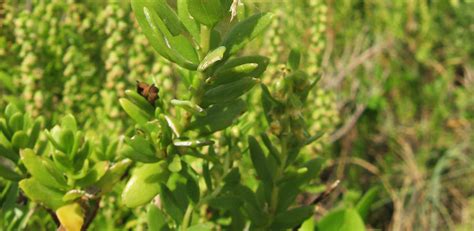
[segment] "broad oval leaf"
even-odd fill
[[[147,203],[160,192],[160,183],[164,182],[168,179],[169,173],[166,162],[161,160],[160,162],[149,164],[144,164],[141,166],[136,167],[132,173],[132,175],[125,187],[121,197],[124,204],[128,207],[136,207]]]
[[[333,231],[366,231],[365,226],[362,220],[357,211],[351,208],[347,208],[349,209],[337,210],[333,211],[325,215],[317,224],[318,230]]]
[[[19,181],[19,185],[20,187],[27,197],[36,202],[42,203],[47,207],[51,209],[55,210],[65,204],[62,199],[64,192],[47,187],[39,182],[34,178],[30,178]]]
[[[82,230],[82,227],[84,223],[85,216],[83,208],[81,207],[79,203],[72,203],[63,206],[56,210],[56,213],[57,217],[61,224],[64,229],[68,231],[78,231]]]
[[[20,131],[15,132],[13,136],[12,137],[12,141],[11,143],[13,147],[17,149],[21,149],[26,148],[29,142],[29,138],[25,131],[20,130]]]

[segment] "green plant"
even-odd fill
[[[290,54],[288,62],[289,74],[282,74],[271,90],[258,80],[268,66],[268,59],[261,56],[237,56],[240,49],[257,36],[270,24],[273,15],[266,13],[259,13],[244,19],[230,28],[227,32],[220,30],[230,7],[230,1],[177,1],[177,13],[163,1],[156,3],[149,1],[133,0],[132,5],[138,21],[153,48],[163,57],[185,69],[181,77],[188,90],[177,95],[178,99],[167,100],[160,97],[167,92],[160,91],[153,85],[139,86],[139,92],[126,91],[126,97],[120,99],[121,106],[136,123],[136,134],[126,139],[121,154],[139,163],[135,168],[122,194],[122,200],[129,208],[149,203],[154,198],[159,207],[149,206],[149,224],[151,229],[191,229],[207,225],[212,227],[218,224],[233,230],[239,230],[248,225],[254,229],[286,229],[296,227],[313,214],[314,205],[292,206],[297,195],[303,191],[303,187],[314,179],[323,164],[323,159],[317,157],[304,162],[299,157],[300,149],[318,139],[323,133],[309,135],[303,113],[309,92],[317,83],[317,79],[300,70],[300,53],[295,51]],[[270,130],[256,130],[259,140],[241,126],[237,126],[237,135],[229,130],[247,109],[246,104],[242,99],[256,84],[261,86],[261,100],[266,121]],[[249,166],[255,170],[257,180],[250,185],[241,181],[241,171],[248,171]],[[210,211],[211,217],[206,219],[202,213],[203,209]],[[241,165],[250,158],[251,166]],[[202,220],[192,219],[200,215]]]
[[[61,226],[68,229],[113,230],[179,229],[224,230],[274,229],[285,227],[302,230],[362,230],[366,228],[401,230],[472,230],[472,168],[473,66],[471,1],[385,1],[341,0],[222,1],[160,0],[147,7],[149,21],[141,8],[141,27],[129,1],[30,0],[26,1],[3,0],[0,6],[0,230],[53,230]],[[231,52],[223,37],[239,37],[229,33],[237,24],[263,11],[271,11],[273,15],[267,28],[237,51]],[[100,190],[101,174],[120,164],[125,168],[119,180]],[[72,136],[79,137],[78,152],[66,150]],[[76,132],[62,125],[72,117],[77,121]],[[320,79],[306,96],[303,87]],[[209,34],[200,27],[211,30],[209,43],[201,41]],[[308,145],[301,143],[310,137],[317,140]],[[81,181],[97,181],[86,186]],[[225,97],[236,98],[229,103]]]
[[[42,119],[31,120],[27,114],[23,114],[11,103],[5,110],[6,119],[1,118],[1,163],[0,173],[2,177],[17,182],[22,191],[28,198],[45,206],[60,222],[62,226],[68,230],[78,230],[82,227],[87,228],[96,214],[101,197],[112,190],[114,186],[120,179],[130,164],[130,160],[126,159],[112,163],[117,145],[113,143],[105,146],[106,152],[95,151],[96,156],[92,157],[92,149],[90,141],[84,140],[83,134],[78,128],[75,118],[71,115],[65,116],[61,121],[61,126],[56,125],[49,131],[44,132],[49,142],[41,141],[37,142],[42,124]]]

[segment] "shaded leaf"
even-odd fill
[[[253,39],[265,30],[270,24],[273,17],[271,13],[260,13],[252,16],[236,24],[227,34],[222,43],[222,45],[227,48],[226,55],[232,55],[244,47],[247,43]]]

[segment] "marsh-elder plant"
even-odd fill
[[[122,134],[106,134],[118,129],[104,130],[100,136],[87,134],[73,114],[61,116],[60,122],[53,126],[45,125],[43,117],[33,118],[13,104],[7,106],[0,121],[1,175],[10,182],[2,194],[8,212],[20,196],[35,209],[41,205],[62,230],[86,230],[107,205],[107,196],[118,197],[120,204],[128,208],[146,208],[146,224],[149,230],[246,230],[271,230],[306,229],[339,230],[343,229],[364,230],[363,219],[377,191],[372,189],[354,208],[342,208],[329,214],[316,224],[313,219],[315,208],[337,185],[338,181],[327,188],[317,180],[325,161],[321,156],[302,155],[302,149],[322,137],[325,131],[313,126],[314,119],[305,117],[311,109],[310,95],[315,93],[320,75],[315,68],[304,67],[301,58],[309,55],[294,48],[288,55],[275,52],[271,55],[285,61],[282,69],[273,74],[271,81],[262,81],[271,58],[243,49],[256,38],[261,37],[274,18],[273,14],[263,12],[249,15],[248,11],[239,1],[223,0],[190,0],[164,1],[132,0],[131,5],[142,34],[136,34],[133,42],[143,41],[143,34],[147,39],[146,46],[136,50],[152,49],[175,69],[179,78],[165,88],[151,76],[141,76],[145,81],[126,86],[123,74],[127,65],[139,65],[148,70],[141,62],[148,57],[128,63],[121,59],[121,53],[126,52],[120,37],[128,32],[123,13],[118,6],[111,7],[103,14],[111,16],[110,20],[104,33],[111,38],[105,43],[104,54],[108,57],[103,70],[107,71],[104,94],[127,88],[118,100],[121,107],[131,120],[127,123],[118,123],[116,127],[129,126]],[[68,47],[63,59],[67,66],[63,74],[69,78],[67,89],[68,102],[72,104],[76,100],[86,100],[72,97],[82,89],[74,87],[79,83],[91,79],[97,70],[84,68],[90,66],[91,60],[83,56],[80,44]],[[297,196],[307,191],[310,186],[319,186],[321,194],[308,203],[297,201]],[[24,229],[28,221],[23,221],[10,227]],[[175,82],[179,82],[179,91],[172,91]],[[136,71],[134,76],[151,71]],[[12,212],[4,217],[15,217]],[[25,70],[25,79],[31,74]]]

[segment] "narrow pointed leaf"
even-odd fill
[[[148,114],[140,108],[127,99],[121,98],[119,101],[120,104],[125,111],[133,120],[139,124],[144,124],[151,119],[150,115]]]
[[[15,166],[14,163],[10,160],[3,157],[0,157],[0,177],[2,177],[5,179],[14,181],[18,181],[22,179],[22,177],[20,174],[15,171],[14,166]]]
[[[243,95],[252,89],[259,81],[258,79],[250,78],[242,78],[242,79],[226,84],[219,85],[206,91],[203,98],[203,104],[210,104],[225,103],[233,100]]]
[[[245,56],[231,59],[227,61],[222,65],[217,68],[210,80],[213,85],[217,85],[221,84],[228,83],[238,80],[245,77],[252,77],[256,78],[261,76],[266,69],[269,63],[269,59],[267,57],[259,56]]]
[[[314,210],[313,206],[303,206],[301,207],[292,209],[276,215],[276,216],[272,225],[273,229],[284,229],[293,228],[301,224],[313,214],[313,210]]]
[[[239,116],[241,114],[246,111],[246,103],[242,100],[237,100],[228,103],[228,104],[213,105],[206,110],[207,115],[203,117],[198,117],[191,122],[187,130],[199,129],[201,134],[209,134],[226,128],[230,126]]]
[[[207,54],[203,59],[201,62],[198,67],[198,71],[203,71],[222,59],[224,55],[224,53],[226,49],[224,46],[220,46]]]
[[[200,32],[199,25],[194,19],[189,12],[188,7],[188,0],[178,0],[177,3],[177,8],[178,16],[181,21],[186,28],[188,32],[192,35],[193,39],[198,43],[200,42]]]
[[[268,167],[266,158],[263,152],[263,151],[255,138],[251,136],[250,135],[248,139],[250,154],[251,160],[259,178],[264,182],[268,182],[269,183],[273,181],[272,176]]]
[[[226,55],[232,55],[244,47],[247,43],[253,39],[265,30],[270,24],[273,17],[271,13],[259,13],[261,14],[256,14],[240,22],[234,26],[224,39],[221,44],[227,48]]]
[[[205,116],[206,114],[205,110],[198,105],[190,101],[186,101],[182,100],[173,99],[169,102],[173,105],[184,109],[187,111],[199,116]]]
[[[150,204],[149,206],[148,204],[147,214],[148,226],[148,230],[154,230],[158,231],[163,229],[168,228],[165,214],[155,205],[154,204]]]

